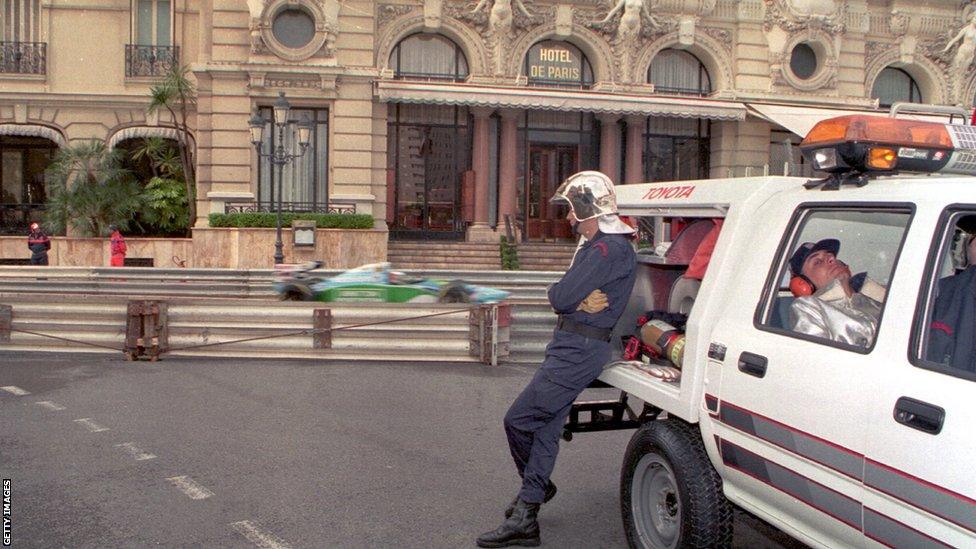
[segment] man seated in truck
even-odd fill
[[[862,286],[854,281],[849,267],[837,258],[841,242],[836,239],[824,239],[817,242],[805,242],[797,248],[790,260],[791,281],[790,288],[796,298],[791,305],[789,316],[791,329],[797,332],[859,347],[869,347],[874,339],[882,306],[878,299],[884,299],[875,294],[876,300],[860,292]]]
[[[930,318],[930,333],[927,354],[928,359],[963,371],[976,372],[976,348],[973,343],[976,339],[976,236],[960,230],[960,240],[964,247],[964,255],[960,266],[964,268],[956,274],[941,279],[938,283],[938,292]]]

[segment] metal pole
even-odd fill
[[[283,154],[278,154],[284,152],[283,143],[283,132],[284,126],[278,124],[278,142],[274,152],[272,162],[277,169],[278,188],[276,220],[276,237],[274,263],[276,265],[284,263],[282,235],[282,226],[281,214],[282,202],[281,197],[283,190],[283,169],[284,161]]]

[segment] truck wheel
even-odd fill
[[[721,479],[708,460],[699,431],[692,426],[674,419],[649,422],[637,431],[628,445],[621,472],[621,508],[624,527],[630,547],[639,548],[716,547],[730,547],[732,536],[732,509],[722,493]]]

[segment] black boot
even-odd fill
[[[479,547],[494,548],[516,545],[533,547],[541,544],[540,533],[537,517],[540,504],[528,503],[518,499],[510,516],[502,523],[500,527],[490,532],[483,534],[477,538],[476,542]]]
[[[547,503],[556,495],[557,489],[556,485],[552,482],[550,480],[544,494],[544,499],[543,503]],[[518,495],[509,505],[505,512],[505,516],[506,518],[510,517],[519,499]]]

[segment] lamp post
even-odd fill
[[[287,153],[284,146],[284,130],[289,121],[290,105],[285,97],[284,92],[279,92],[279,96],[273,105],[273,123],[277,131],[277,139],[273,150],[267,153],[261,153],[265,125],[269,122],[256,112],[249,121],[251,140],[259,157],[268,159],[277,170],[278,185],[276,215],[276,238],[274,260],[275,265],[283,263],[284,259],[282,237],[281,214],[283,187],[283,166],[304,155],[309,145],[312,127],[312,123],[309,119],[307,114],[303,114],[302,119],[297,125],[297,136],[301,151],[297,154]],[[270,188],[274,189],[274,179]]]

